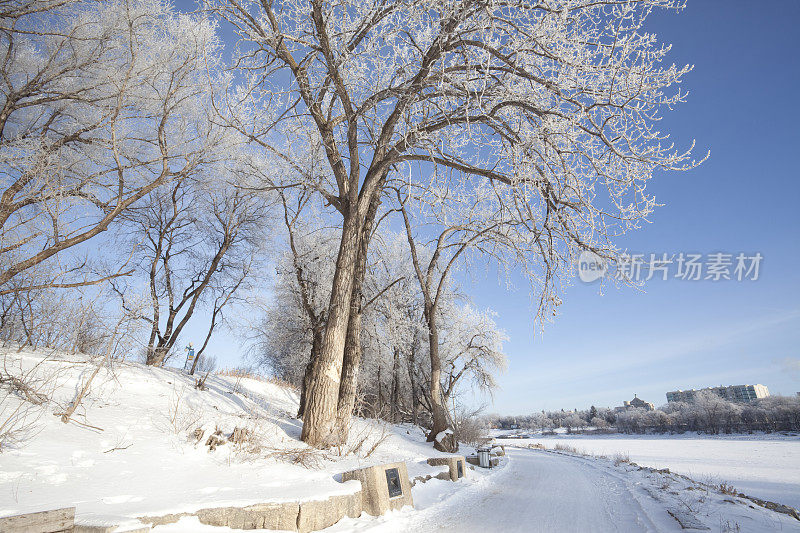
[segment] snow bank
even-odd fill
[[[41,410],[33,436],[20,445],[0,452],[0,516],[62,506],[76,506],[77,522],[105,523],[116,519],[189,512],[208,507],[242,506],[271,501],[302,501],[358,491],[358,482],[339,483],[335,478],[336,473],[381,462],[400,461],[419,463],[436,454],[418,427],[392,426],[361,420],[354,421],[349,446],[324,452],[309,448],[299,441],[301,422],[294,418],[299,401],[296,392],[276,384],[253,379],[209,376],[205,392],[194,388],[194,378],[174,369],[148,367],[132,363],[115,363],[112,369],[103,369],[92,384],[92,388],[69,424],[63,424],[57,414],[63,411],[93,367],[79,355],[27,353],[0,353],[10,368],[26,370],[36,366],[36,375],[52,377],[52,401]],[[210,452],[205,442],[217,429],[226,437],[236,428],[246,428],[251,438],[240,444],[227,443]],[[10,396],[3,410],[20,400]],[[358,447],[358,452],[344,456],[347,450]],[[194,431],[204,433],[198,441]]]

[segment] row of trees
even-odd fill
[[[404,421],[428,426],[432,423],[431,372],[438,369],[437,379],[450,427],[455,425],[454,414],[459,412],[459,394],[466,383],[473,389],[489,392],[495,387],[494,374],[506,367],[501,345],[505,339],[491,312],[477,310],[453,283],[442,289],[437,318],[442,330],[438,332],[436,362],[432,367],[428,332],[424,318],[425,302],[415,278],[406,235],[385,229],[376,233],[365,274],[358,343],[361,361],[356,383],[357,397],[356,409],[363,414],[381,417],[394,422]],[[279,259],[274,289],[277,296],[271,303],[255,338],[257,362],[285,381],[295,385],[301,390],[300,417],[304,414],[312,367],[312,359],[319,348],[331,271],[324,266],[334,263],[336,240],[328,230],[307,230],[311,227],[287,216],[291,248]]]
[[[117,314],[127,315],[129,322],[147,326],[149,337],[143,345],[147,364],[163,364],[199,302],[214,302],[209,334],[224,321],[223,309],[248,277],[256,256],[259,221],[264,219],[265,199],[231,186],[244,171],[246,143],[216,122],[212,104],[216,81],[208,73],[218,62],[215,52],[221,47],[214,26],[208,19],[176,15],[162,2],[31,1],[9,2],[0,7],[0,82],[3,98],[0,114],[0,161],[3,183],[0,201],[0,298],[2,339],[25,345],[92,351]]]
[[[691,68],[664,64],[668,50],[642,29],[653,8],[681,10],[678,0],[540,2],[480,0],[325,1],[319,0],[205,0],[196,14],[178,14],[163,0],[16,0],[0,6],[2,108],[0,112],[0,224],[0,292],[5,340],[52,343],[33,328],[56,291],[82,288],[104,310],[112,297],[126,317],[145,328],[145,361],[163,365],[200,306],[211,318],[201,352],[237,303],[246,303],[268,287],[258,284],[270,259],[277,266],[272,299],[256,341],[262,361],[302,390],[303,441],[324,448],[346,440],[350,417],[360,402],[395,419],[425,420],[436,446],[453,450],[455,441],[440,438],[456,425],[457,387],[469,381],[484,389],[493,387],[492,370],[502,368],[501,334],[490,314],[473,308],[458,287],[459,272],[480,264],[525,275],[536,296],[539,320],[553,315],[577,254],[588,249],[605,258],[616,254],[615,238],[648,217],[656,203],[644,188],[656,171],[691,169],[690,151],[676,150],[653,125],[685,95],[674,88]],[[227,48],[217,35],[221,26],[237,35]]]
[[[519,417],[488,416],[486,421],[494,427],[509,429],[513,426],[533,430],[549,430],[557,428],[565,428],[569,430],[607,429],[624,433],[654,433],[695,431],[712,434],[725,433],[743,433],[757,431],[800,431],[800,397],[771,396],[748,403],[731,402],[709,392],[701,392],[692,403],[672,402],[654,410],[635,408],[620,410],[593,407],[588,410],[545,412]]]

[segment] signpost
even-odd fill
[[[187,358],[184,367],[184,371],[190,371],[192,367],[194,360],[195,356],[195,352],[192,343],[188,343],[190,344],[186,347],[187,353]]]

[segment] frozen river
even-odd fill
[[[536,435],[529,439],[514,439],[507,442],[521,445],[538,442],[552,449],[557,443],[572,446],[583,452],[611,457],[618,453],[627,454],[633,462],[646,466],[669,469],[689,476],[698,481],[719,483],[723,481],[732,484],[737,490],[750,495],[800,508],[800,436],[760,435],[724,436],[675,435],[655,436],[608,435],[602,436],[561,435],[553,436],[542,436]]]

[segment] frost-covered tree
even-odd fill
[[[454,273],[466,264],[468,258],[480,251],[480,256],[495,259],[503,266],[514,260],[521,250],[509,235],[515,230],[514,223],[505,218],[503,205],[496,201],[496,195],[476,193],[466,196],[445,189],[433,195],[438,197],[433,200],[422,187],[416,187],[417,192],[411,195],[400,188],[394,188],[396,208],[401,214],[416,280],[424,303],[423,314],[428,333],[428,353],[430,361],[429,391],[432,407],[433,425],[427,439],[431,441],[449,426],[447,400],[450,396],[455,382],[443,384],[443,369],[457,358],[446,361],[440,353],[440,329],[444,326],[455,327],[463,322],[458,319],[466,317],[483,322],[484,336],[475,337],[483,351],[483,361],[488,367],[503,368],[504,362],[499,350],[500,339],[493,321],[488,316],[450,311],[453,321],[442,320],[450,296]],[[470,324],[468,329],[455,333],[455,341],[459,342],[461,337],[471,338],[474,332],[482,328]],[[485,374],[484,387],[490,389],[491,374]],[[442,443],[436,441],[434,446],[443,447]],[[416,220],[417,232],[413,225]]]
[[[267,308],[256,342],[258,349],[257,361],[260,365],[268,367],[282,379],[297,386],[301,390],[298,417],[303,417],[311,366],[318,352],[326,321],[327,304],[336,252],[336,235],[332,229],[319,224],[322,214],[308,205],[311,198],[302,188],[294,195],[287,191],[278,190],[282,212],[286,248],[277,261],[272,302]]]
[[[490,392],[497,387],[495,375],[506,369],[506,359],[501,346],[508,338],[495,322],[493,313],[489,310],[481,311],[470,304],[453,306],[444,312],[446,320],[442,329],[443,342],[440,348],[443,369],[442,376],[442,394],[446,405],[467,381],[472,388],[482,392]]]
[[[691,68],[664,62],[669,50],[643,27],[653,9],[680,10],[682,0],[612,0],[592,3],[585,0],[401,0],[397,2],[332,0],[207,0],[207,5],[234,26],[239,38],[234,60],[246,82],[229,97],[237,104],[247,101],[252,108],[230,121],[273,154],[290,153],[285,145],[273,145],[273,134],[282,127],[312,134],[323,165],[305,181],[341,214],[340,240],[321,349],[314,363],[302,439],[321,448],[337,441],[335,423],[354,285],[364,276],[358,261],[367,248],[371,225],[388,176],[399,171],[414,183],[424,182],[435,200],[437,191],[463,195],[492,192],[516,224],[509,238],[517,242],[525,260],[524,270],[538,286],[544,314],[559,302],[553,293],[559,274],[581,249],[611,255],[616,235],[636,226],[656,205],[645,186],[656,171],[690,168],[690,152],[676,149],[656,126],[664,111],[683,101],[684,93],[674,88]]]
[[[72,262],[63,253],[79,250],[79,245],[107,231],[118,217],[162,184],[187,175],[205,164],[222,131],[212,128],[204,110],[209,97],[208,67],[213,68],[218,44],[212,23],[199,17],[175,13],[165,0],[116,0],[105,2],[74,0],[20,0],[0,4],[0,250],[0,294],[43,286],[70,287],[97,283],[106,277],[86,274],[80,261]]]
[[[360,309],[353,311],[362,314],[364,318],[356,320],[362,324],[360,339],[362,346],[355,348],[362,353],[363,363],[358,361],[349,353],[345,360],[342,387],[351,387],[349,372],[358,371],[357,390],[369,395],[369,399],[375,403],[373,411],[384,414],[389,420],[398,421],[408,413],[408,419],[418,420],[419,383],[417,366],[420,356],[421,307],[408,258],[408,250],[403,236],[382,228],[372,238],[374,243],[369,252],[367,275],[364,279]],[[353,407],[354,395],[340,395],[340,404],[337,416],[337,425],[344,438]],[[351,343],[348,347],[358,345]]]

